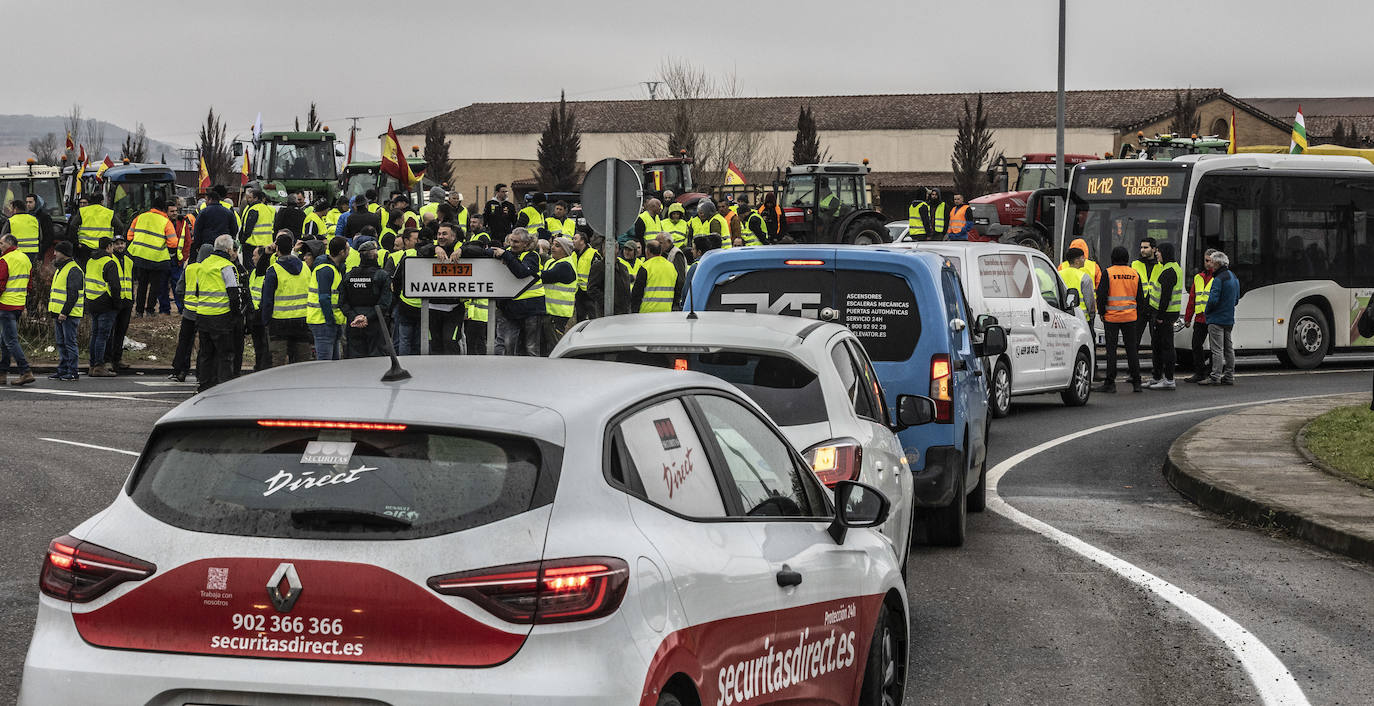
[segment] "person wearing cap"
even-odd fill
[[[18,322],[24,311],[28,300],[29,282],[32,265],[28,257],[19,250],[17,240],[12,234],[0,235],[0,377],[0,384],[27,385],[36,382],[22,347],[18,331]],[[15,382],[9,384],[8,379],[12,359],[19,375]]]
[[[110,340],[117,312],[117,298],[122,288],[120,280],[120,268],[112,256],[113,240],[107,236],[102,236],[84,267],[84,304],[85,312],[92,325],[89,346],[88,377],[113,377],[117,374],[106,365],[106,347]]]
[[[660,220],[660,226],[663,233],[669,234],[675,247],[680,249],[686,247],[689,242],[689,224],[685,217],[685,209],[681,204],[674,202],[669,205],[667,211],[667,218]]]
[[[389,309],[391,304],[391,286],[389,272],[378,263],[380,251],[376,241],[369,240],[362,243],[358,249],[360,256],[360,264],[345,275],[344,286],[339,305],[346,323],[345,332],[345,358],[375,357],[387,355],[385,334],[383,330],[387,323],[377,312]]]
[[[767,230],[760,213],[750,208],[750,202],[747,196],[740,196],[737,214],[731,225],[738,224],[739,229],[737,235],[742,236],[744,246],[760,246],[767,234]]]
[[[376,233],[383,232],[383,221],[380,214],[371,212],[368,207],[372,205],[366,194],[354,197],[352,210],[340,216],[336,229],[335,235],[350,239],[362,232],[363,227],[371,226]]]
[[[201,247],[207,245],[212,247],[216,237],[222,233],[237,237],[239,230],[239,217],[232,209],[232,203],[226,197],[227,191],[223,185],[216,185],[212,192],[215,198],[207,200],[199,212],[193,228],[191,252],[198,253]]]
[[[301,235],[311,235],[317,237],[326,237],[329,233],[329,226],[326,219],[329,208],[329,201],[324,198],[317,198],[309,209],[305,210],[301,230]]]
[[[402,229],[408,227],[421,227],[421,217],[410,209],[410,199],[405,193],[395,194],[392,200],[389,217],[383,223],[394,230]]]
[[[428,202],[420,208],[419,214],[422,219],[428,214],[435,213],[441,203],[444,203],[449,193],[441,186],[436,185],[432,187],[428,193]]]
[[[551,246],[551,259],[542,267],[541,276],[545,292],[546,317],[544,321],[542,354],[547,356],[564,334],[575,312],[575,304],[578,287],[575,250],[572,240],[559,236],[553,239]]]
[[[79,359],[77,334],[84,311],[84,293],[85,275],[72,257],[73,249],[70,243],[63,241],[54,246],[54,256],[53,265],[56,271],[50,292],[48,310],[54,321],[55,342],[59,358],[57,370],[49,379],[68,381],[77,381]]]
[[[183,246],[189,246],[189,240],[193,236],[195,215],[188,213],[182,197],[176,197],[168,203],[167,215],[172,225],[175,235],[166,237],[169,259],[169,267],[167,280],[159,289],[157,295],[159,314],[170,315],[173,301],[176,282],[182,277],[184,267]]]

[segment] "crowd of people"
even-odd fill
[[[303,192],[292,192],[284,205],[273,207],[261,190],[247,189],[236,207],[218,185],[194,203],[158,199],[126,225],[101,199],[83,195],[69,221],[71,240],[54,244],[54,277],[48,304],[59,361],[53,380],[79,380],[78,324],[85,318],[91,323],[87,376],[108,378],[130,370],[121,359],[130,319],[179,313],[180,326],[170,379],[184,382],[193,371],[202,391],[239,374],[251,339],[254,370],[307,360],[419,353],[425,338],[432,354],[486,354],[487,325],[495,325],[495,355],[547,355],[567,328],[578,321],[603,316],[608,286],[614,314],[680,310],[690,266],[708,250],[791,241],[777,235],[784,220],[771,193],[756,210],[743,197],[736,203],[699,202],[691,219],[676,201],[647,200],[631,229],[614,240],[613,282],[606,283],[605,239],[574,218],[575,205],[531,193],[522,209],[511,202],[508,185],[499,184],[481,212],[463,205],[463,195],[435,186],[418,209],[403,192],[379,201],[375,190],[332,202],[323,198],[306,205]],[[421,300],[405,295],[405,261],[410,257],[439,259],[495,258],[532,285],[511,299],[430,299],[427,330],[421,330]],[[23,385],[34,381],[17,336],[17,323],[29,296],[28,275],[37,261],[37,248],[27,248],[22,232],[0,236],[0,340],[7,372],[12,358]]]
[[[1079,294],[1079,304],[1090,321],[1100,316],[1106,338],[1106,377],[1096,391],[1115,393],[1118,370],[1118,341],[1125,348],[1129,382],[1134,390],[1176,390],[1177,354],[1174,345],[1174,333],[1191,327],[1194,374],[1186,380],[1202,385],[1234,385],[1235,357],[1231,336],[1241,288],[1225,252],[1207,249],[1202,267],[1184,289],[1184,274],[1178,262],[1173,244],[1148,237],[1139,241],[1137,258],[1133,260],[1125,246],[1116,246],[1110,254],[1110,265],[1105,268],[1089,258],[1088,244],[1082,238],[1072,241],[1058,270],[1067,288]],[[1147,330],[1151,338],[1151,381],[1144,382],[1138,357],[1139,343]]]

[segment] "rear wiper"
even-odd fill
[[[343,508],[311,508],[291,511],[290,517],[294,524],[322,530],[346,530],[351,526],[362,526],[387,529],[409,529],[413,523],[409,520],[371,511]]]

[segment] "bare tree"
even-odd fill
[[[693,172],[697,179],[709,183],[721,183],[725,167],[732,161],[743,170],[758,170],[777,165],[777,155],[761,131],[750,126],[749,106],[742,100],[743,88],[734,72],[718,77],[685,60],[665,59],[659,67],[658,78],[667,97],[656,102],[666,107],[658,113],[661,120],[661,131],[635,135],[622,142],[622,151],[632,157],[659,157],[665,154],[676,155],[684,149],[694,160]]]
[[[991,189],[986,170],[990,163],[989,158],[995,145],[992,131],[988,127],[988,119],[983,107],[982,95],[978,94],[975,108],[971,108],[967,99],[964,99],[964,115],[957,120],[957,132],[951,158],[955,190],[969,199],[988,193]]]
[[[105,154],[105,128],[104,123],[93,118],[88,118],[85,122],[84,138],[88,156],[93,162],[102,159]]]
[[[127,135],[121,148],[121,158],[134,163],[141,163],[147,161],[147,138],[145,126],[140,121],[136,127],[136,131]]]
[[[437,119],[431,120],[426,127],[423,154],[426,165],[426,176],[436,183],[451,189],[452,175],[452,164],[450,154],[451,142],[447,141]]]
[[[82,134],[83,123],[82,114],[82,109],[79,104],[73,103],[71,110],[65,118],[64,123],[67,135],[71,136],[74,142],[81,144],[83,143]]]
[[[232,166],[232,160],[226,127],[211,106],[205,122],[200,128],[198,144],[200,155],[205,161],[212,184],[227,184]]]
[[[44,136],[40,138],[34,138],[29,141],[28,148],[37,163],[48,165],[57,165],[61,148],[65,143],[59,141],[55,133],[49,132]]]

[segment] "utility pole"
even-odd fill
[[[1066,4],[1067,0],[1059,0],[1058,35],[1058,69],[1056,107],[1056,168],[1057,186],[1062,189],[1067,187],[1065,171],[1065,115],[1066,110],[1065,87]],[[1050,234],[1049,242],[1052,252],[1056,249],[1056,241],[1063,230],[1065,210],[1067,205],[1067,199],[1059,199],[1055,209],[1054,232]]]
[[[650,100],[656,100],[659,87],[663,85],[663,81],[643,81],[642,84],[645,85],[649,93]]]

